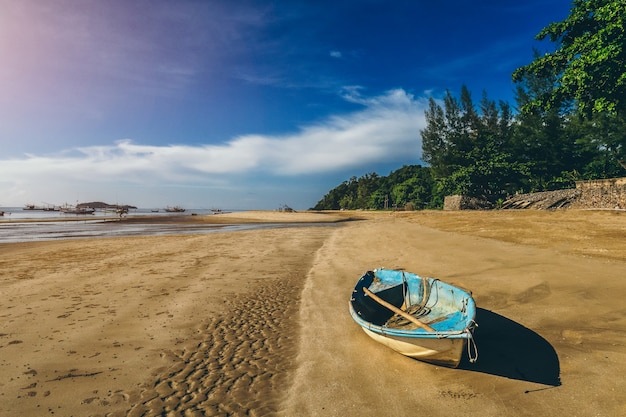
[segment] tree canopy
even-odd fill
[[[556,80],[551,90],[539,96],[530,104],[541,108],[558,107],[565,101],[574,100],[583,114],[600,113],[605,112],[623,114],[626,110],[626,38],[624,26],[626,17],[626,2],[622,0],[574,0],[569,16],[561,22],[554,22],[539,32],[535,39],[542,40],[548,38],[558,46],[555,51],[536,58],[532,63],[516,70],[513,74],[513,79],[518,82],[530,73],[542,78],[555,76]]]
[[[379,176],[374,173],[369,173],[359,178],[352,177],[327,193],[316,205],[313,209],[320,210],[361,209],[373,209],[378,210],[400,208],[422,209],[427,208],[436,208],[442,204],[433,194],[433,187],[434,183],[430,168],[419,165],[409,165],[392,172],[387,176]]]
[[[443,100],[443,108],[431,97],[426,115],[427,126],[421,131],[423,148],[423,159],[430,164],[436,178],[440,179],[439,185],[443,194],[465,194],[489,200],[496,200],[509,192],[509,188],[524,169],[523,165],[517,163],[507,148],[513,132],[512,128],[513,118],[510,106],[503,102],[497,104],[484,95],[477,109],[467,88],[462,86],[460,101],[453,97],[448,90]]]

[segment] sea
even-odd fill
[[[78,216],[75,214],[65,214],[59,211],[48,211],[36,209],[35,210],[25,209],[22,207],[0,207],[0,211],[4,211],[4,216],[0,217],[0,220],[24,220],[31,221],[40,219],[44,221],[57,220],[70,220]],[[212,214],[216,210],[204,209],[186,209],[184,212],[176,213],[167,212],[163,209],[137,208],[139,209],[130,209],[127,216],[164,215],[201,215]],[[94,217],[109,217],[112,219],[120,217],[113,209],[109,210],[96,210]]]
[[[178,234],[193,234],[240,230],[263,227],[265,225],[227,225],[199,224],[139,223],[119,221],[112,221],[119,219],[119,215],[113,211],[97,211],[92,215],[65,214],[59,211],[25,210],[20,207],[0,207],[0,212],[5,212],[0,218],[0,243],[7,243],[105,237],[140,236]],[[217,215],[213,210],[205,209],[186,210],[180,213],[171,213],[164,210],[144,209],[131,209],[124,217],[143,216],[161,216]]]

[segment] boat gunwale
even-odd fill
[[[427,338],[434,339],[452,338],[459,339],[469,339],[469,326],[458,330],[435,330],[433,333],[423,329],[397,329],[389,327],[375,325],[361,318],[354,309],[351,302],[349,302],[350,313],[354,321],[362,327],[369,330],[382,335],[386,335],[398,337],[421,339]],[[470,323],[474,320],[474,316],[469,321]]]

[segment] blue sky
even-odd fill
[[[552,50],[550,42],[534,42],[534,36],[550,22],[563,20],[569,13],[571,0],[485,1],[380,0],[240,1],[218,0],[0,0],[0,206],[97,200],[146,207],[184,206],[190,208],[275,209],[284,203],[299,210],[314,206],[327,192],[349,178],[375,172],[383,176],[407,164],[421,164],[420,129],[424,127],[424,111],[429,97],[440,98],[448,88],[455,96],[465,83],[478,103],[484,90],[490,98],[514,104],[511,72],[532,60],[533,49]]]

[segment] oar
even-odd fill
[[[397,314],[400,315],[413,323],[426,330],[432,332],[436,331],[433,328],[407,313],[403,311],[391,304],[385,301],[376,295],[367,288],[363,286],[363,292],[370,297],[375,301],[385,307]]]

